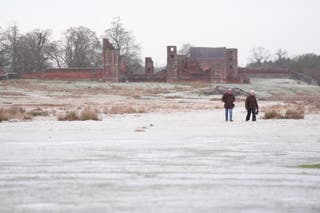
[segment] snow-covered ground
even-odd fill
[[[238,107],[234,114],[235,118],[233,123],[225,122],[223,116],[223,109],[195,112],[155,113],[104,117],[103,121],[86,121],[64,122],[47,119],[28,122],[4,122],[0,124],[0,212],[140,212],[224,212],[298,212],[320,212],[320,170],[297,168],[299,164],[320,163],[320,115],[307,115],[304,120],[264,120],[260,119],[256,122],[244,122],[245,112]]]

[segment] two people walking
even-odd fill
[[[258,114],[259,110],[259,108],[255,94],[253,90],[251,90],[247,98],[246,97],[245,105],[246,111],[247,109],[246,121],[249,121],[252,114],[252,121],[256,121],[256,114]],[[235,97],[233,93],[231,88],[229,88],[224,94],[222,97],[222,101],[224,102],[225,114],[225,120],[228,121],[233,121],[233,111],[235,99]]]

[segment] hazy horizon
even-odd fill
[[[265,1],[241,0],[219,1],[215,0],[181,1],[149,1],[145,0],[133,1],[71,0],[67,1],[59,0],[54,1],[38,0],[21,1],[17,0],[1,0],[0,19],[0,27],[5,28],[13,24],[17,24],[23,34],[34,29],[51,29],[53,33],[52,38],[56,40],[61,39],[63,32],[70,27],[85,26],[96,32],[99,37],[103,34],[104,30],[108,28],[113,18],[119,16],[127,29],[133,32],[137,41],[141,46],[141,57],[152,57],[156,66],[166,65],[166,45],[176,45],[179,49],[183,43],[189,43],[195,46],[220,47],[224,46],[232,48],[238,48],[239,60],[239,65],[244,66],[248,61],[251,49],[255,47],[263,47],[273,53],[279,48],[286,50],[291,57],[300,54],[313,52],[320,55],[320,12],[320,1],[314,0],[282,0],[278,1],[274,0]]]

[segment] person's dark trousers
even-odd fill
[[[249,121],[250,120],[250,116],[252,113],[252,121],[256,121],[256,109],[248,109],[247,112],[246,121]]]

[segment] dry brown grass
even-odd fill
[[[59,114],[57,117],[58,121],[70,121],[79,120],[79,117],[77,112],[75,111],[67,111],[69,112]]]
[[[97,110],[89,108],[85,108],[85,109],[81,111],[80,115],[80,119],[83,120],[100,120],[99,115],[97,111]]]
[[[267,119],[304,119],[304,115],[305,111],[304,106],[298,106],[300,105],[293,106],[291,105],[287,106],[279,105],[281,106],[275,105],[277,106],[271,106],[269,110],[265,111],[264,117],[262,118]]]
[[[263,119],[284,119],[284,116],[279,112],[275,110],[270,110],[272,111],[266,111],[264,115]]]
[[[298,110],[287,110],[284,117],[286,118],[284,119],[304,119],[304,111]]]
[[[42,108],[38,107],[34,109],[29,112],[33,117],[42,116],[47,116],[49,115],[48,111],[44,111]]]
[[[9,108],[4,108],[0,109],[0,122],[4,121],[15,120],[31,120],[32,118],[32,114],[31,114],[24,109],[19,107],[13,107]]]
[[[133,114],[144,113],[148,111],[143,107],[141,106],[133,106],[121,105],[117,105],[109,108],[105,107],[103,111],[104,114]]]
[[[305,105],[306,103],[308,110],[308,112],[313,113],[320,113],[320,97],[316,97],[307,101],[306,101]]]
[[[61,121],[79,121],[94,120],[96,121],[101,120],[97,111],[97,110],[89,108],[86,108],[80,111],[69,111],[65,113],[60,113],[57,117],[58,120]]]

